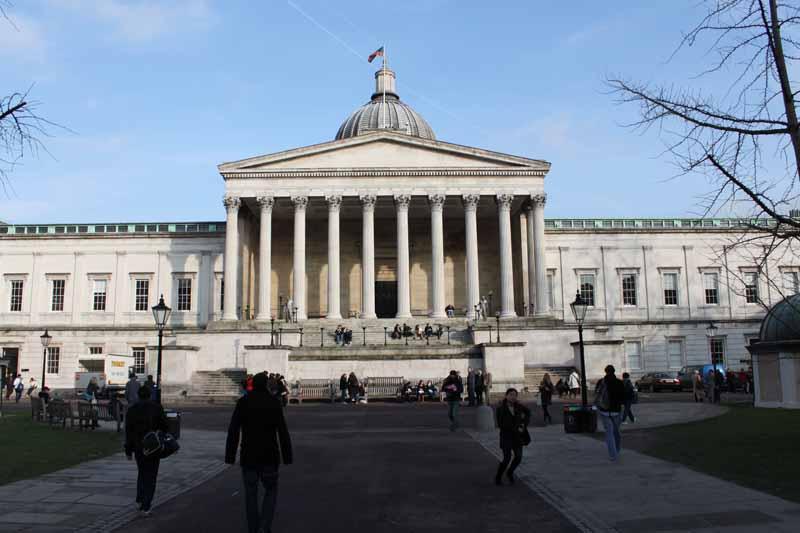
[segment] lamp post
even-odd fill
[[[497,343],[500,343],[500,313],[498,310],[495,315],[497,326]]]
[[[712,402],[716,403],[717,397],[717,371],[716,360],[714,352],[714,340],[719,328],[711,321],[706,329],[707,336],[709,340],[709,349],[712,365],[713,374],[712,389]]]
[[[489,291],[488,293],[489,301],[489,314],[492,314],[493,312],[493,291]]]
[[[574,317],[578,327],[579,337],[579,345],[581,369],[581,386],[582,406],[584,410],[588,409],[587,400],[587,393],[585,367],[585,359],[583,333],[583,325],[588,307],[588,303],[583,300],[578,290],[575,299],[570,305]]]
[[[158,332],[158,347],[157,370],[157,376],[156,387],[158,392],[156,398],[159,403],[161,402],[161,393],[162,389],[161,385],[162,359],[163,331],[172,310],[166,305],[162,294],[157,305],[152,307],[152,311]]]
[[[279,327],[278,334],[278,345],[281,346],[282,346],[282,327]]]
[[[320,347],[324,347],[324,327],[321,327],[320,330]]]
[[[299,336],[300,334],[299,342],[299,346],[302,347],[303,345],[303,327],[299,328]]]
[[[363,338],[362,345],[365,346],[366,346],[366,327],[364,326],[362,326]]]
[[[297,315],[298,307],[295,306],[292,311],[292,321],[295,323],[297,323]]]
[[[270,332],[271,334],[270,343],[270,347],[274,347],[274,327],[275,317],[271,316],[270,320],[271,328]]]
[[[492,326],[490,325],[488,325],[489,340],[489,344],[493,343],[492,342]]]
[[[51,334],[50,336],[47,329],[40,337],[41,342],[43,349],[42,379],[40,390],[43,390],[45,386],[46,366],[47,354],[47,349],[52,339]]]
[[[448,345],[451,344],[450,339],[450,330],[451,328],[448,324],[447,329],[447,343]]]
[[[387,335],[388,327],[384,326],[384,344],[385,346],[388,344]]]

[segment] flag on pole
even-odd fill
[[[381,47],[368,56],[368,62],[370,63],[377,57],[383,57],[384,55],[384,48],[382,45]]]

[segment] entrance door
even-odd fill
[[[378,318],[393,318],[397,312],[397,281],[375,281],[375,302],[376,314]]]
[[[18,366],[19,348],[2,348],[2,354],[3,362],[9,364],[5,369],[5,376],[3,376],[5,380],[4,385],[6,386],[10,383],[12,383],[18,372]]]

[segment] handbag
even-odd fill
[[[527,427],[523,426],[520,432],[520,441],[523,446],[527,446],[531,443],[532,439],[529,432]]]
[[[142,453],[147,457],[163,459],[168,457],[177,452],[180,448],[179,444],[172,434],[158,430],[149,432],[143,437],[142,449]]]

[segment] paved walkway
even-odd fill
[[[4,510],[0,523],[0,531],[49,533],[78,531],[106,533],[128,522],[137,515],[135,504],[136,470],[135,461],[128,462],[122,453],[92,461],[33,479],[19,481],[0,487],[0,508]],[[224,435],[221,445],[219,432],[184,430],[180,439],[181,447],[179,453],[161,463],[155,505],[162,503],[214,477],[227,467],[223,462]]]
[[[639,404],[637,424],[623,426],[622,453],[617,463],[609,462],[604,441],[585,436],[564,433],[560,425],[532,430],[533,443],[525,449],[526,455],[518,473],[522,481],[581,530],[587,532],[622,532],[715,531],[728,533],[751,532],[796,532],[800,517],[800,505],[700,473],[682,466],[625,449],[625,431],[639,427],[652,427],[714,416],[726,409],[721,406],[676,404]],[[500,456],[497,433],[468,433],[495,456]]]

